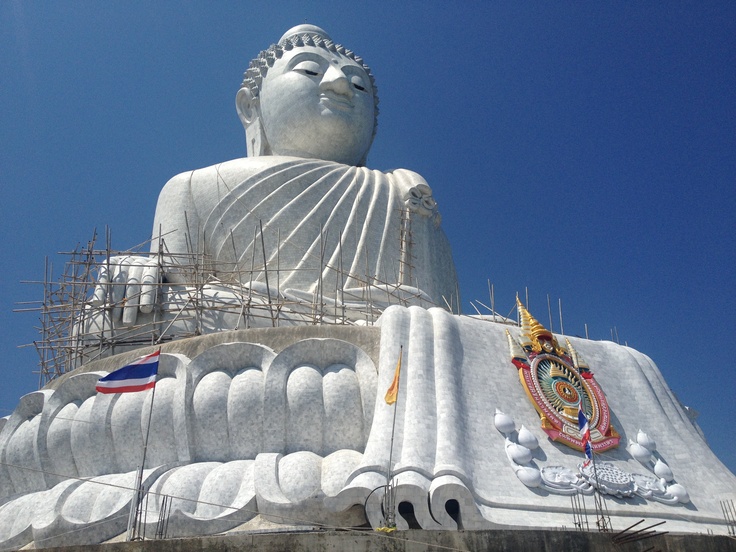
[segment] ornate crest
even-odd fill
[[[559,442],[578,450],[583,450],[584,445],[578,428],[578,408],[581,407],[589,422],[593,450],[599,452],[618,446],[620,437],[611,424],[608,404],[588,365],[566,338],[566,348],[560,346],[553,334],[534,318],[517,298],[517,305],[521,320],[521,331],[518,341],[506,330],[512,362],[518,370],[521,382],[534,407],[540,415],[542,428],[552,440]]]

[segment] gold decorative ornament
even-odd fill
[[[610,413],[606,398],[581,354],[573,347],[569,339],[565,338],[566,348],[561,346],[555,336],[533,317],[517,297],[517,305],[521,325],[518,340],[507,330],[507,337],[512,362],[517,369],[524,390],[540,416],[541,427],[553,440],[582,451],[584,446],[578,425],[578,410],[582,409],[589,422],[592,448],[599,452],[618,446],[621,437],[610,424]]]

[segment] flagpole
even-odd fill
[[[146,433],[144,441],[143,451],[141,464],[137,473],[136,482],[135,498],[131,504],[131,511],[129,516],[127,541],[134,540],[134,534],[139,523],[140,511],[140,507],[142,503],[143,495],[143,474],[147,452],[148,441],[150,433],[150,429],[156,388],[155,384],[152,389],[150,405]],[[135,516],[132,515],[135,511]]]
[[[597,472],[597,467],[595,459],[595,454],[589,426],[589,421],[582,408],[582,399],[578,404],[578,423],[583,446],[583,451],[587,459],[581,467],[586,468],[592,461],[593,471],[593,493],[597,519],[596,523],[600,532],[608,532],[610,529],[610,520],[607,521],[606,516],[603,510],[603,500],[600,488]]]
[[[387,516],[386,520],[389,527],[395,525],[394,520],[394,510],[392,498],[392,489],[391,485],[392,473],[392,459],[396,420],[398,405],[398,392],[400,380],[400,369],[397,374],[397,397],[394,407],[391,438],[387,476],[386,490],[384,502],[384,507]],[[400,345],[400,350],[399,363],[403,356],[403,345]]]
[[[597,474],[597,468],[595,458],[595,453],[591,442],[590,444],[591,456],[593,467],[593,475],[595,480],[594,491],[594,500],[597,512],[597,525],[600,532],[608,532],[610,529],[609,523],[606,518],[606,514],[603,510],[603,501],[604,499],[599,488],[599,482]]]

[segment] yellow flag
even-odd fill
[[[385,400],[388,405],[393,404],[397,401],[399,386],[399,381],[401,365],[401,360],[403,349],[402,347],[402,353],[401,351],[396,368],[394,378],[391,385],[387,391],[385,396]]]

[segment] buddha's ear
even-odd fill
[[[254,157],[266,155],[271,155],[270,148],[267,141],[261,120],[259,100],[248,87],[243,87],[238,92],[236,96],[236,108],[240,119],[244,127],[246,137],[247,153],[249,157]]]
[[[244,126],[250,125],[253,121],[259,117],[259,101],[257,97],[253,95],[252,91],[247,87],[243,87],[238,92],[236,96],[236,108],[239,116]]]

